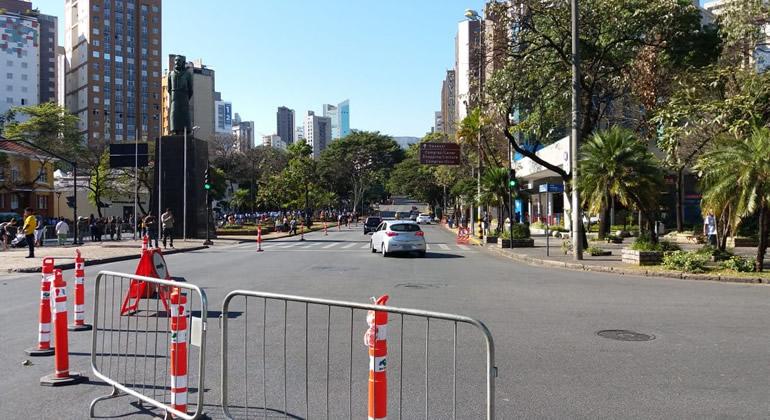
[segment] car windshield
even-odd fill
[[[382,221],[378,218],[368,218],[365,223],[369,226],[377,226]]]
[[[421,230],[419,226],[415,224],[407,223],[402,223],[400,224],[394,224],[390,226],[390,230],[398,232],[414,232],[419,231]]]

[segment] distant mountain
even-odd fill
[[[393,136],[393,139],[399,144],[401,148],[405,149],[409,148],[410,145],[417,143],[419,143],[420,139],[419,137],[403,136]]]

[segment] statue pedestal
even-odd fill
[[[208,142],[187,135],[187,163],[185,172],[184,143],[184,136],[171,135],[162,137],[155,153],[155,162],[154,192],[151,201],[151,210],[158,218],[167,208],[171,208],[175,218],[174,229],[174,238],[181,238],[185,236],[183,231],[185,210],[187,215],[186,227],[187,231],[186,238],[206,238],[206,222],[207,214],[206,191],[204,187],[204,174],[208,164]],[[158,170],[160,166],[161,172],[160,177],[161,181],[160,190],[160,214],[158,214],[159,205],[158,201],[159,181]],[[184,206],[184,193],[185,177],[187,184],[186,210]]]

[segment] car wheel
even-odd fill
[[[387,257],[388,255],[385,247],[383,242],[383,244],[381,244],[381,252],[383,257]]]
[[[374,246],[373,241],[370,241],[370,252],[372,253],[376,253],[377,251]]]

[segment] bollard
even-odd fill
[[[173,408],[181,412],[186,412],[187,406],[187,369],[188,365],[187,356],[187,327],[186,306],[187,300],[185,295],[181,293],[177,287],[172,292],[170,298],[170,328],[171,332],[170,347],[171,404]]]
[[[387,334],[388,312],[368,311],[367,316],[367,323],[369,327],[364,337],[365,344],[368,348],[369,362],[368,401],[368,419],[385,419],[387,416],[387,376],[386,372],[387,360]],[[377,299],[372,298],[373,303],[377,305],[385,305],[389,299],[389,295],[384,295]]]
[[[262,252],[263,250],[261,246],[262,240],[262,227],[261,223],[260,223],[257,228],[257,239],[258,247],[257,252]]]
[[[51,286],[54,276],[54,266],[55,260],[51,257],[45,257],[43,259],[39,316],[38,345],[24,351],[31,356],[49,356],[54,354],[54,348],[50,346],[51,336],[51,305],[50,301],[51,291]]]
[[[88,379],[76,372],[69,372],[68,334],[67,325],[67,312],[66,283],[63,279],[61,270],[57,268],[54,272],[54,300],[53,304],[54,326],[56,344],[55,345],[55,368],[53,374],[45,376],[40,379],[40,384],[44,386],[60,386],[77,384]]]
[[[67,328],[71,331],[82,331],[91,330],[92,326],[88,324],[85,324],[85,299],[84,282],[85,278],[84,269],[85,260],[82,258],[80,250],[76,250],[75,267],[75,295],[74,300],[73,323]]]

